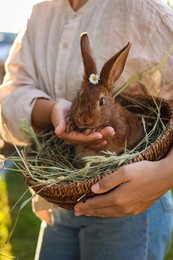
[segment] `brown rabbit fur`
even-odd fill
[[[88,134],[99,130],[107,126],[113,127],[115,132],[114,136],[108,138],[108,142],[104,149],[115,152],[119,154],[123,152],[125,148],[131,149],[133,147],[141,140],[144,134],[142,124],[135,114],[131,113],[118,103],[118,102],[112,95],[114,84],[120,76],[123,70],[131,45],[129,42],[128,44],[105,63],[101,71],[99,79],[97,83],[91,83],[89,79],[91,74],[97,74],[97,68],[90,45],[87,33],[83,33],[81,36],[81,50],[84,67],[84,78],[77,96],[72,104],[71,111],[66,131],[68,132],[76,130]],[[85,156],[98,154],[102,151],[94,151],[88,146],[78,145],[76,146],[77,164],[81,165],[81,159]]]

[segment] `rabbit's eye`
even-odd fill
[[[105,102],[105,98],[103,97],[101,97],[99,101],[99,106],[103,106]]]

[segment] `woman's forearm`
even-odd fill
[[[55,101],[41,98],[40,98],[38,99],[37,99],[33,108],[32,114],[31,117],[31,121],[33,128],[37,131],[39,131],[47,127],[52,126],[52,122],[51,118],[52,110],[55,104]]]

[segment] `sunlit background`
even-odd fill
[[[17,32],[17,33],[24,27],[26,20],[29,15],[33,5],[34,4],[38,2],[41,2],[41,0],[0,0],[0,32]]]
[[[44,0],[0,0],[0,32],[4,31],[9,32],[19,32],[25,24],[27,18],[31,10],[33,4],[43,1]],[[169,0],[170,4],[173,4],[173,0]],[[161,1],[167,2],[167,0],[163,0]]]
[[[35,216],[32,212],[30,203],[26,203],[26,199],[28,200],[29,193],[24,198],[23,195],[27,188],[24,184],[23,179],[14,172],[7,172],[3,175],[0,168],[0,243],[0,259],[20,259],[29,260],[34,259],[34,254],[38,236],[40,223],[39,219],[35,217]],[[25,27],[27,19],[29,16],[33,5],[44,0],[0,0],[0,85],[5,73],[4,66],[4,62],[9,52],[12,43],[18,32],[19,32]],[[14,146],[3,142],[0,132],[0,167],[3,162],[3,158],[8,157],[14,150]],[[19,207],[22,203],[24,200],[26,207],[20,213],[20,218],[12,237],[10,243],[6,243],[11,231],[15,225],[19,211]],[[173,241],[169,251],[165,260],[173,260]],[[173,8],[173,0],[160,0],[170,4]],[[7,219],[7,213],[12,209]],[[23,197],[23,200],[19,202],[18,200],[22,198]],[[17,255],[17,258],[13,257]],[[89,0],[94,1],[96,0]]]

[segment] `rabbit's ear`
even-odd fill
[[[81,51],[83,60],[84,68],[84,79],[87,80],[88,80],[91,74],[97,74],[97,68],[95,60],[93,55],[92,48],[91,50],[89,39],[87,33],[82,33],[81,36]]]
[[[112,88],[114,84],[118,79],[123,71],[128,54],[131,47],[131,43],[128,43],[125,47],[108,60],[104,65],[101,71],[100,76],[101,81],[105,83],[108,88]]]

